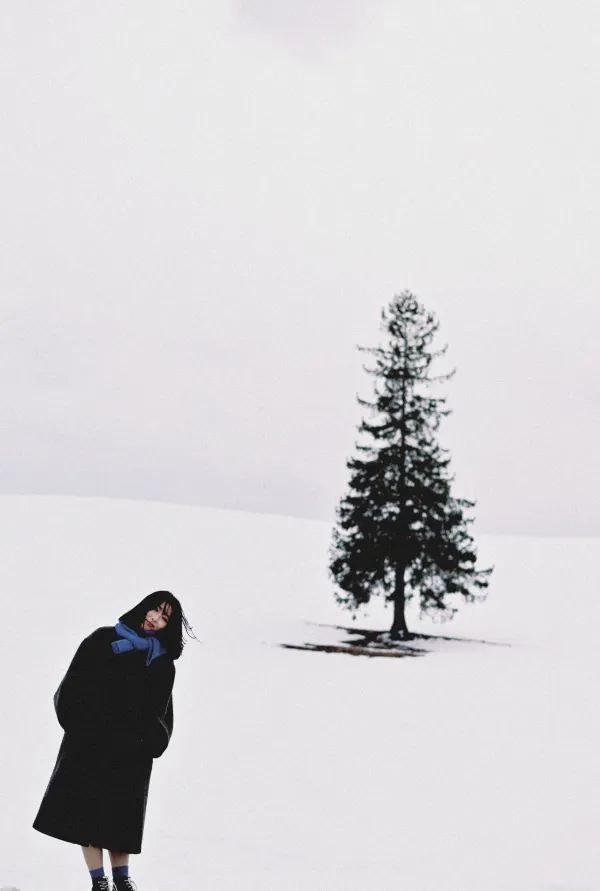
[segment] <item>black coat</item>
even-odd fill
[[[81,643],[54,697],[54,706],[59,723],[65,731],[52,774],[33,825],[34,829],[51,836],[74,843],[136,854],[141,852],[144,822],[153,759],[161,756],[169,744],[173,728],[173,710],[172,691],[175,675],[175,665],[169,654],[161,655],[146,667],[147,650],[132,650],[117,655],[112,651],[111,642],[120,638],[112,625],[97,629]]]

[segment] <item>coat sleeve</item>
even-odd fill
[[[79,646],[69,666],[65,675],[53,697],[55,712],[60,725],[65,731],[74,733],[87,730],[93,719],[94,705],[98,691],[98,681],[96,669],[96,632],[92,632]]]
[[[161,756],[168,746],[172,735],[174,723],[173,702],[172,692],[176,673],[173,661],[165,658],[162,665],[158,666],[156,671],[151,673],[147,692],[143,734],[145,746],[154,759]]]

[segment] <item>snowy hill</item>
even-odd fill
[[[190,639],[179,662],[174,696],[175,728],[170,749],[154,766],[142,854],[131,858],[131,871],[141,891],[166,891],[174,887],[226,891],[598,891],[600,887],[598,757],[600,737],[597,703],[599,606],[594,581],[597,540],[476,536],[482,566],[496,565],[487,603],[465,606],[450,625],[422,622],[409,610],[411,629],[461,640],[428,640],[420,658],[374,658],[285,648],[281,644],[335,644],[349,637],[339,626],[352,626],[351,616],[335,606],[326,570],[330,525],[318,521],[158,503],[45,496],[1,496],[0,505],[4,631],[1,654],[5,690],[0,791],[0,884],[25,891],[86,889],[91,883],[79,848],[39,834],[30,828],[55,760],[62,733],[53,713],[52,696],[80,640],[96,627],[114,622],[147,592],[166,587],[178,596],[200,642]],[[373,607],[353,623],[360,628],[389,628],[392,612]]]

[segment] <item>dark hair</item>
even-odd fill
[[[120,621],[138,633],[143,634],[140,627],[143,623],[148,611],[154,609],[159,609],[161,604],[165,601],[171,605],[172,611],[166,627],[156,632],[152,636],[159,638],[166,647],[169,655],[174,660],[179,659],[187,642],[183,640],[183,624],[188,635],[197,639],[190,631],[194,631],[184,615],[180,602],[176,596],[168,591],[156,591],[147,595],[133,608],[119,617]]]

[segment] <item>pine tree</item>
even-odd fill
[[[357,347],[375,355],[376,368],[363,368],[376,377],[374,403],[357,397],[358,402],[376,414],[375,421],[361,421],[358,432],[370,434],[375,444],[355,446],[364,455],[345,462],[351,473],[348,492],[338,503],[330,553],[329,571],[341,592],[335,591],[336,601],[354,612],[376,595],[383,595],[386,602],[394,602],[394,615],[390,635],[394,638],[411,638],[405,619],[405,602],[416,596],[421,614],[444,620],[451,619],[457,610],[453,604],[459,596],[469,603],[486,597],[474,589],[486,589],[492,568],[477,570],[476,551],[466,526],[474,521],[464,513],[477,502],[452,496],[448,450],[440,447],[436,436],[441,418],[451,412],[442,408],[446,399],[429,395],[430,385],[450,379],[456,371],[431,377],[430,365],[448,349],[433,351],[429,348],[439,326],[433,314],[427,312],[410,291],[403,291],[381,312],[382,328],[389,338],[385,347]]]

